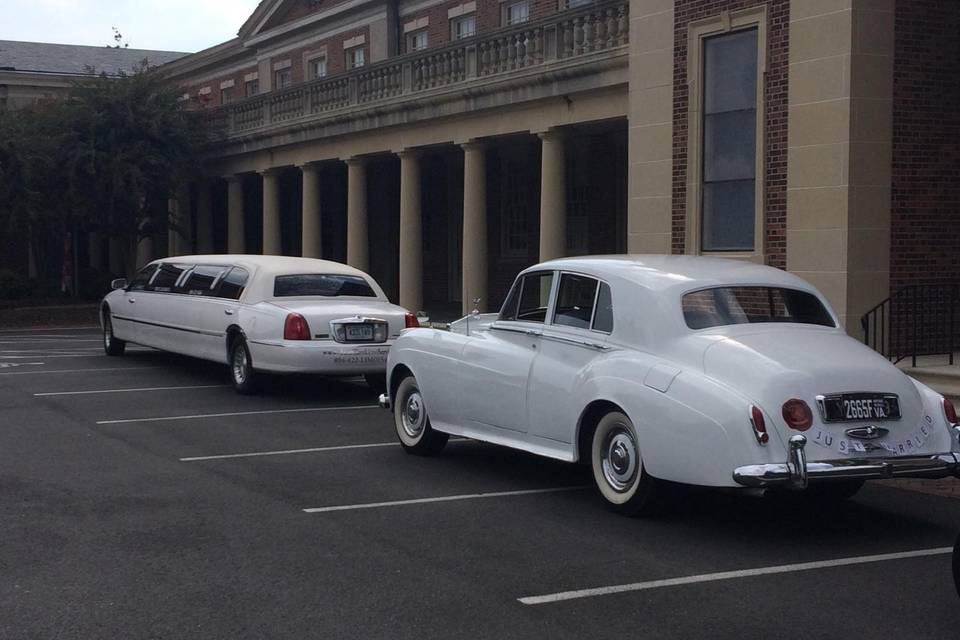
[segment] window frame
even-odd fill
[[[595,275],[575,271],[561,270],[556,282],[555,299],[551,301],[551,307],[552,311],[550,325],[570,330],[581,331],[587,331],[600,334],[607,336],[612,335],[613,331],[608,331],[596,328],[596,324],[597,306],[599,299],[601,289],[604,285],[611,291],[611,309],[613,305],[613,290],[608,281]],[[590,320],[588,327],[575,327],[571,325],[559,324],[555,322],[562,278],[567,275],[583,278],[587,278],[596,282],[596,286]]]
[[[260,94],[260,87],[259,78],[255,78],[257,79],[245,80],[244,85],[244,98],[250,98],[256,96]],[[256,90],[252,91],[251,92],[251,87]]]
[[[531,5],[530,0],[506,0],[501,3],[501,27],[512,26],[523,24],[531,21]],[[522,5],[526,5],[526,18],[521,21],[510,21],[508,17],[510,8]]]
[[[687,169],[685,250],[686,254],[735,258],[764,264],[766,234],[764,213],[765,203],[765,156],[766,144],[765,133],[766,111],[765,98],[768,42],[766,5],[761,5],[747,9],[721,13],[710,18],[693,22],[688,27],[688,56],[687,69],[689,90],[688,111]],[[702,225],[703,206],[704,94],[705,41],[712,37],[751,29],[757,29],[757,75],[754,226],[753,250],[703,250]]]
[[[347,71],[364,67],[367,65],[365,48],[365,44],[360,44],[347,48],[344,50],[345,58],[345,63]],[[355,65],[354,54],[359,51],[362,59],[360,65]]]
[[[326,49],[324,50],[307,56],[305,62],[305,68],[308,75],[306,81],[312,81],[328,77],[329,73],[329,60]],[[322,59],[324,73],[321,75],[316,75],[315,72],[318,67]]]
[[[477,35],[476,11],[474,11],[450,19],[450,37],[451,41],[457,41],[473,37]],[[473,24],[473,29],[471,33],[467,35],[457,35],[457,26],[467,20],[472,20]]]
[[[292,67],[287,67],[285,68],[274,70],[274,90],[279,91],[291,88],[293,85],[293,80]],[[282,84],[280,80],[283,75],[289,78],[289,82],[285,85]]]
[[[429,48],[429,35],[428,28],[424,28],[416,29],[405,34],[405,41],[406,53],[411,53],[423,51]],[[421,36],[423,37],[423,47],[414,48],[413,45],[414,41]]]
[[[518,276],[510,290],[497,318],[497,322],[518,322],[541,326],[552,326],[552,317],[554,312],[557,289],[559,281],[558,271],[547,269],[527,272]],[[528,277],[540,277],[549,275],[552,279],[543,321],[539,321],[519,318],[520,305],[522,301],[525,284]],[[520,285],[514,319],[502,318],[503,312],[514,290],[519,284]]]

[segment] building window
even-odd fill
[[[221,95],[221,104],[228,104],[234,100],[234,88],[232,87],[222,88],[220,93]]]
[[[475,14],[472,14],[456,18],[451,21],[451,39],[457,40],[474,36],[476,33],[476,18]]]
[[[363,67],[365,63],[365,52],[363,46],[358,46],[345,50],[346,65],[348,69]]]
[[[518,2],[504,3],[502,11],[502,16],[501,20],[503,25],[513,25],[523,23],[529,21],[529,4],[528,0],[522,0]]]
[[[308,73],[310,79],[316,79],[325,77],[327,74],[327,58],[325,53],[321,55],[313,58],[308,61]]]
[[[286,89],[292,85],[292,70],[289,68],[276,71],[275,76],[275,90],[281,90]]]
[[[406,41],[407,47],[407,51],[410,52],[418,51],[426,49],[428,45],[428,34],[427,30],[423,29],[410,33],[408,32]]]
[[[594,0],[560,0],[560,8],[563,9],[564,8],[569,9],[584,6],[592,3]]]
[[[245,82],[245,97],[251,97],[257,95],[259,92],[259,79],[254,79]]]
[[[757,124],[758,30],[754,28],[703,39],[702,165],[701,204],[701,247],[703,251],[754,251],[756,234]]]

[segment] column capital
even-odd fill
[[[562,130],[557,128],[550,128],[543,131],[534,132],[543,142],[556,142],[561,141],[566,137],[566,133]]]
[[[302,171],[300,172],[311,172],[318,171],[321,167],[322,161],[307,161],[309,162],[300,163],[295,166]]]
[[[471,139],[457,144],[466,152],[471,151],[483,151],[487,149],[489,145],[489,143],[483,140]]]
[[[263,177],[272,177],[277,176],[287,167],[271,167],[265,169],[257,170],[257,173]]]
[[[362,167],[367,164],[367,158],[363,156],[354,156],[343,159],[343,162],[348,166],[355,166]]]
[[[418,159],[423,155],[423,151],[421,149],[414,147],[408,147],[398,150],[394,151],[395,155],[396,155],[402,159]]]

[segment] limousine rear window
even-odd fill
[[[221,298],[234,299],[239,299],[242,294],[247,282],[249,276],[247,271],[240,267],[234,267],[221,279],[216,295]]]
[[[329,297],[347,296],[362,297],[376,297],[376,293],[365,279],[359,276],[330,274],[298,274],[278,276],[275,278],[274,297],[316,296]]]
[[[800,323],[836,327],[829,313],[817,297],[810,293],[793,289],[757,286],[713,287],[683,295],[682,304],[685,321],[689,328],[696,329],[738,324],[757,323]]]

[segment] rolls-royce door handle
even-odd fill
[[[137,301],[136,300],[135,298],[129,298],[127,299],[128,303],[133,304]]]
[[[234,315],[234,311],[231,309],[225,309],[224,311],[225,315],[231,316]]]

